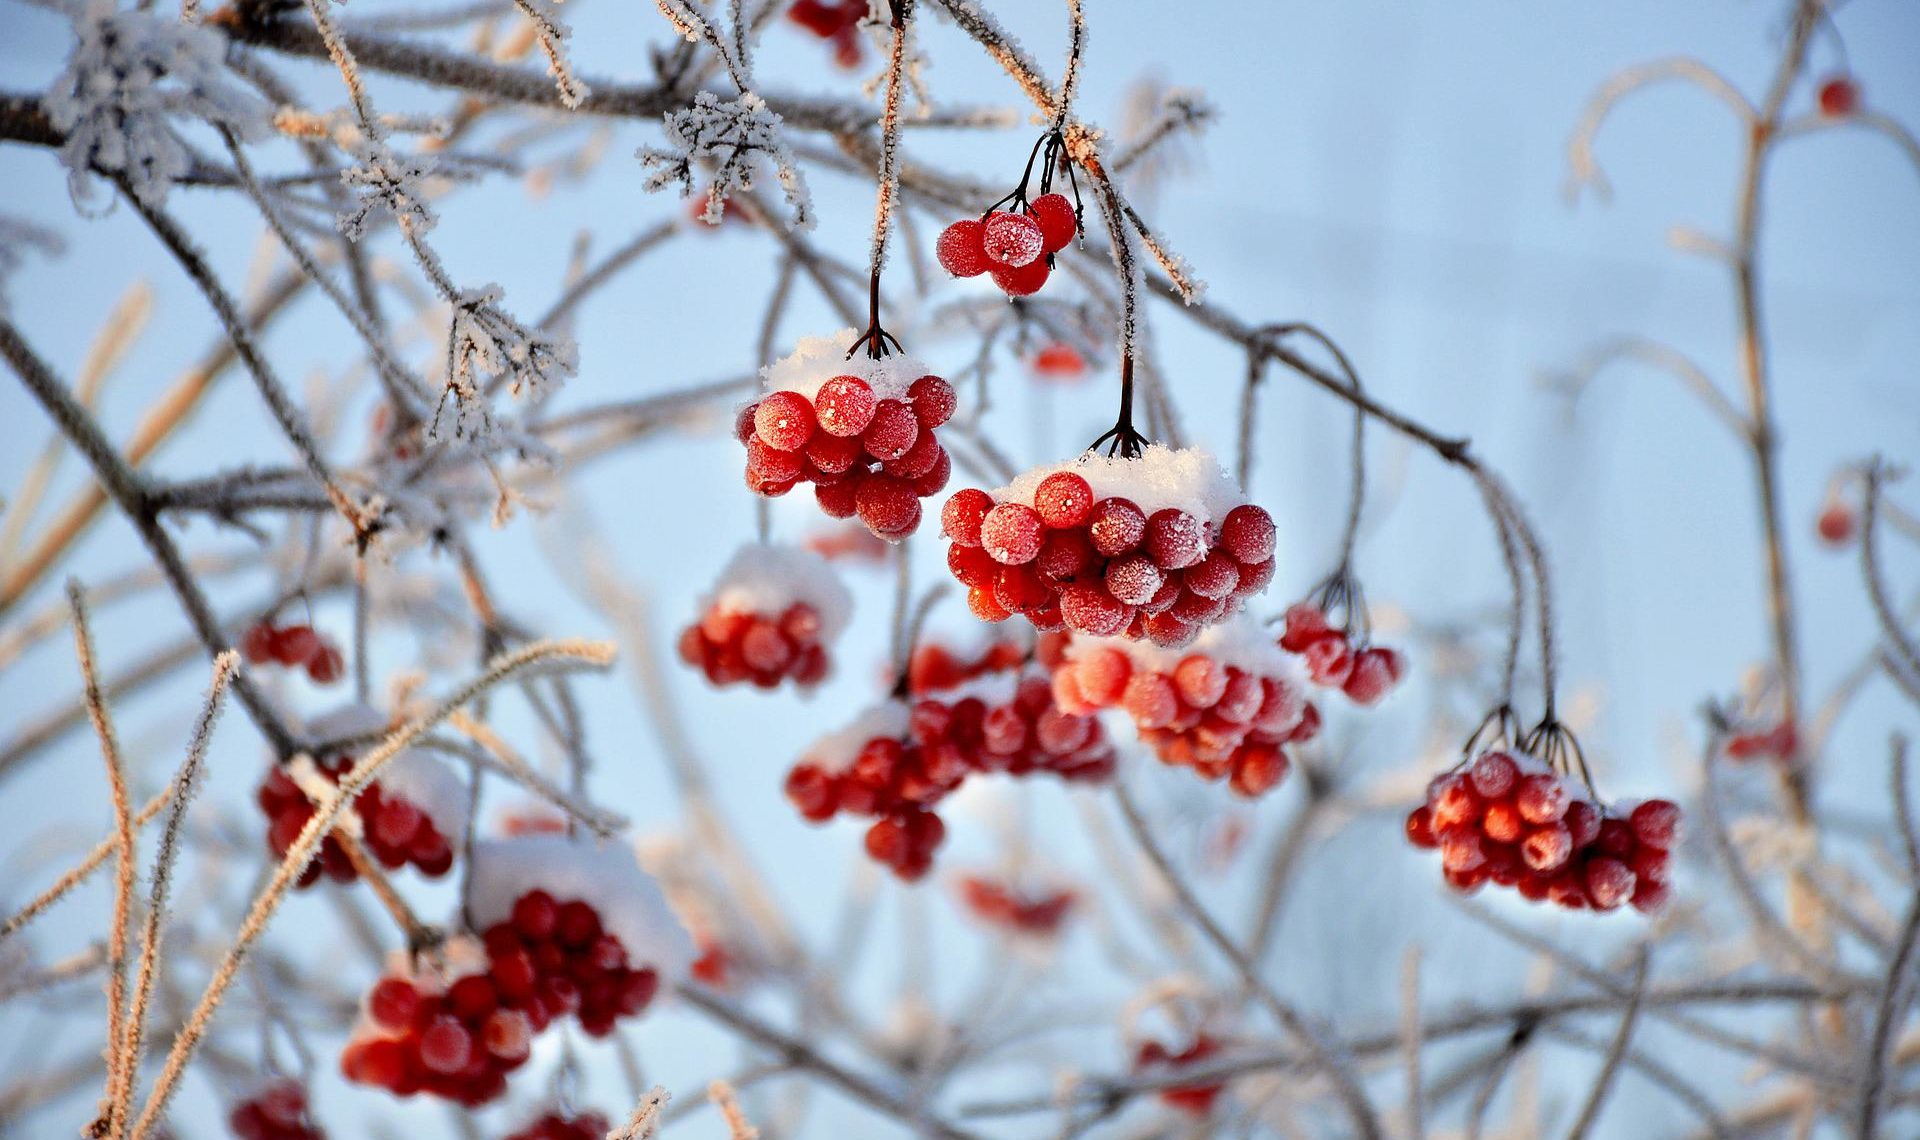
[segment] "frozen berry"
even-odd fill
[[[1044,478],[1034,490],[1034,507],[1048,528],[1069,529],[1084,526],[1093,512],[1093,492],[1085,478],[1071,471],[1058,471]]]
[[[1041,229],[1044,251],[1057,252],[1071,243],[1078,230],[1078,217],[1070,200],[1064,194],[1048,193],[1033,199],[1029,204],[1029,213]]]
[[[1146,519],[1144,541],[1150,555],[1163,567],[1169,569],[1182,569],[1197,563],[1205,556],[1205,534],[1200,522],[1193,516],[1176,508],[1167,508],[1155,512]]]
[[[951,541],[965,547],[978,547],[981,543],[981,532],[984,519],[994,508],[994,501],[986,492],[973,488],[966,488],[952,494],[942,509],[942,531]]]
[[[820,430],[828,435],[836,437],[856,437],[866,430],[873,418],[877,402],[870,385],[858,377],[843,375],[830,378],[822,384],[815,396],[814,408]]]
[[[943,231],[936,243],[937,258],[944,269],[955,277],[975,277],[987,271],[996,264],[988,259],[984,246],[984,226],[979,220],[963,219],[952,224]]]
[[[930,429],[946,423],[952,416],[957,406],[957,396],[952,386],[940,376],[926,375],[915,380],[908,388],[908,398],[912,404],[921,428]]]
[[[759,404],[755,414],[756,433],[770,447],[789,452],[798,451],[814,433],[816,422],[814,407],[804,396],[792,391],[776,391],[765,397]]]
[[[1219,546],[1239,562],[1247,564],[1261,563],[1272,557],[1276,540],[1276,529],[1270,514],[1261,507],[1250,504],[1242,504],[1229,511],[1220,524]]]
[[[908,451],[918,438],[920,430],[919,422],[912,409],[901,400],[885,399],[877,404],[873,418],[861,437],[867,452],[876,459],[885,460],[897,459]]]
[[[1014,297],[1027,296],[1037,292],[1044,286],[1050,274],[1050,268],[1045,259],[1041,258],[1019,267],[996,265],[991,271],[992,280],[1007,294]]]
[[[994,212],[983,224],[982,238],[985,256],[998,266],[1014,268],[1024,267],[1039,258],[1045,251],[1045,240],[1039,223],[1029,216],[1006,212]]]
[[[1116,497],[1101,500],[1095,504],[1088,523],[1089,538],[1094,548],[1100,555],[1111,558],[1126,554],[1139,546],[1145,534],[1146,515],[1130,500]]]
[[[1017,565],[1032,561],[1038,553],[1043,539],[1044,527],[1040,516],[1033,508],[1017,503],[1002,503],[992,509],[982,522],[981,544],[995,560],[1004,564]]]

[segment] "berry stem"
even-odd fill
[[[892,35],[885,96],[880,123],[881,138],[880,165],[870,259],[869,323],[866,332],[846,351],[849,358],[864,344],[871,359],[880,360],[891,351],[901,351],[899,341],[884,330],[880,321],[880,285],[894,205],[899,191],[898,156],[908,20],[913,0],[890,0]]]
[[[1117,454],[1125,458],[1135,458],[1142,454],[1145,445],[1151,442],[1134,428],[1132,417],[1134,390],[1134,359],[1130,351],[1123,356],[1122,362],[1120,407],[1115,425],[1092,442],[1086,450],[1091,453],[1099,449],[1102,444],[1108,444],[1107,455],[1112,456]]]

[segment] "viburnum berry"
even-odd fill
[[[957,892],[965,909],[979,921],[1014,935],[1043,938],[1056,937],[1076,904],[1078,895],[1070,889],[1024,890],[1004,881],[982,875],[965,875],[957,880]]]
[[[981,546],[998,562],[1009,565],[1017,565],[1032,561],[1038,555],[1044,534],[1044,523],[1036,510],[1022,503],[1010,502],[997,505],[984,517],[981,529]]]
[[[1035,198],[1028,204],[1028,212],[1040,228],[1045,252],[1052,253],[1063,249],[1072,242],[1079,229],[1079,217],[1071,201],[1064,194],[1048,193]]]
[[[1030,296],[1044,287],[1052,269],[1045,258],[1040,258],[1020,266],[994,265],[989,272],[994,283],[1011,297]]]
[[[1176,1052],[1156,1040],[1145,1041],[1138,1048],[1134,1061],[1134,1071],[1146,1073],[1194,1065],[1218,1054],[1222,1047],[1218,1041],[1205,1033],[1200,1033],[1184,1048]],[[1211,1113],[1218,1098],[1224,1090],[1224,1083],[1201,1085],[1182,1085],[1163,1088],[1159,1095],[1163,1103],[1196,1117],[1205,1117]]]
[[[942,232],[936,243],[936,256],[941,265],[951,275],[962,278],[975,277],[988,271],[996,265],[987,255],[984,243],[984,224],[976,219],[963,219],[953,223]]]
[[[1341,689],[1348,699],[1363,707],[1378,703],[1398,684],[1405,672],[1405,660],[1397,650],[1354,641],[1345,630],[1333,628],[1322,606],[1313,602],[1300,602],[1286,610],[1284,631],[1277,642],[1283,650],[1300,655],[1312,680],[1322,686]],[[1271,560],[1261,565],[1264,576],[1271,577]]]
[[[1522,897],[1571,909],[1612,910],[1629,903],[1646,914],[1660,909],[1671,895],[1667,876],[1671,849],[1678,837],[1681,810],[1669,800],[1650,800],[1636,805],[1600,806],[1541,761],[1518,752],[1496,749],[1479,753],[1458,770],[1439,776],[1430,784],[1426,802],[1406,817],[1406,837],[1414,846],[1441,850],[1444,877],[1455,890],[1471,893],[1489,883],[1514,888]]]
[[[831,378],[822,384],[815,397],[814,408],[820,430],[833,437],[858,437],[872,421],[877,402],[872,389],[865,380],[855,376],[844,375]]]
[[[758,436],[768,447],[788,452],[796,451],[804,445],[815,429],[816,421],[814,406],[805,396],[793,391],[774,391],[758,402],[755,413],[755,425]]]
[[[1856,532],[1858,521],[1856,513],[1850,504],[1838,496],[1830,496],[1816,519],[1816,531],[1821,541],[1830,547],[1839,548],[1848,545],[1852,540]]]
[[[341,651],[331,639],[305,624],[276,627],[270,621],[263,619],[251,625],[243,635],[240,648],[245,659],[252,664],[277,664],[285,667],[303,669],[314,683],[324,685],[333,684],[345,674],[345,662]]]
[[[930,429],[943,425],[950,419],[957,407],[957,395],[951,385],[943,378],[933,375],[925,375],[909,384],[907,395],[921,428]]]
[[[1045,240],[1039,222],[1026,214],[1007,212],[993,212],[983,223],[982,237],[983,247],[987,258],[998,266],[1013,268],[1023,267],[1042,257],[1045,252]]]
[[[1053,343],[1043,347],[1030,358],[1029,367],[1037,378],[1061,383],[1075,381],[1084,377],[1089,369],[1085,356],[1068,344]]]
[[[278,1078],[261,1085],[250,1096],[234,1105],[228,1116],[229,1127],[238,1140],[325,1140],[325,1133],[310,1119],[307,1091],[299,1081],[289,1078]]]
[[[713,685],[748,683],[771,689],[788,680],[805,689],[818,684],[831,672],[830,650],[850,618],[852,597],[823,557],[806,549],[750,542],[735,552],[700,605],[700,617],[681,632],[677,648],[682,661],[701,670]]]
[[[1840,74],[1824,79],[1817,90],[1817,101],[1821,115],[1830,118],[1840,118],[1853,115],[1859,110],[1860,94],[1858,86],[1851,76]]]

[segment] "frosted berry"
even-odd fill
[[[1249,564],[1265,562],[1273,556],[1276,540],[1276,529],[1270,514],[1261,507],[1251,504],[1242,504],[1229,511],[1220,524],[1219,546],[1239,562]]]
[[[1045,252],[1057,252],[1070,244],[1078,232],[1079,220],[1071,201],[1063,194],[1049,193],[1033,199],[1028,206],[1029,213],[1040,228]]]
[[[984,247],[984,225],[978,219],[963,219],[952,224],[943,231],[936,243],[936,256],[943,268],[952,276],[964,278],[977,276],[994,267],[995,263],[989,259]]]
[[[1044,533],[1044,526],[1040,515],[1031,507],[1018,503],[1000,503],[984,517],[981,530],[981,545],[995,560],[1004,564],[1017,565],[1032,561],[1039,553]]]
[[[1680,818],[1680,809],[1670,801],[1655,799],[1646,801],[1635,807],[1629,816],[1629,821],[1639,843],[1664,850],[1671,848],[1677,837]]]
[[[1050,268],[1045,259],[1037,259],[1019,267],[996,265],[990,271],[993,282],[1011,297],[1027,296],[1037,292],[1044,286],[1050,274]]]
[[[908,388],[908,395],[921,428],[930,430],[945,423],[950,419],[957,407],[957,396],[952,386],[940,376],[926,375],[915,380]]]
[[[816,424],[814,406],[803,396],[793,391],[777,391],[769,394],[760,401],[755,412],[755,424],[758,437],[770,447],[789,452],[796,451],[813,435]]]
[[[814,409],[820,430],[830,436],[846,438],[859,436],[872,421],[877,403],[871,387],[866,381],[854,376],[842,375],[830,378],[821,385],[814,399]]]
[[[878,403],[872,420],[861,436],[866,451],[876,459],[885,460],[898,459],[912,447],[921,432],[919,422],[910,406],[899,400],[887,399]]]
[[[942,509],[942,533],[953,542],[963,547],[980,547],[983,521],[994,508],[993,498],[985,492],[974,488],[965,488],[951,495]]]
[[[1047,527],[1061,530],[1081,527],[1086,524],[1092,513],[1094,503],[1092,490],[1085,478],[1071,471],[1060,471],[1047,476],[1035,489],[1033,506]]]
[[[1095,551],[1105,557],[1116,557],[1130,552],[1139,546],[1145,534],[1146,515],[1130,500],[1116,497],[1100,500],[1094,506],[1088,525],[1088,536]]]
[[[984,221],[981,237],[986,258],[997,266],[1017,269],[1031,264],[1045,252],[1045,241],[1040,224],[1028,215],[1005,212],[994,212]]]

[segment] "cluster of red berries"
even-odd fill
[[[384,788],[376,781],[357,797],[349,809],[359,818],[365,847],[384,868],[392,870],[411,864],[428,878],[439,878],[451,868],[455,856],[449,842],[421,806]],[[271,766],[256,793],[256,801],[268,818],[267,843],[275,856],[285,857],[317,808],[282,765]],[[359,875],[336,835],[325,837],[318,857],[310,863],[297,882],[299,888],[312,886],[323,875],[337,883],[353,882]],[[336,786],[353,765],[352,756],[336,755],[318,760],[315,770]]]
[[[869,7],[868,0],[841,0],[837,3],[828,3],[821,0],[796,0],[788,10],[788,16],[794,22],[832,45],[835,62],[844,69],[850,70],[861,64],[862,50],[857,29],[860,21],[868,15]]]
[[[906,881],[924,877],[945,834],[945,824],[933,809],[972,774],[1001,773],[1019,776],[1045,771],[1074,782],[1109,779],[1116,759],[1095,717],[1065,713],[1054,705],[1045,671],[988,676],[957,689],[882,705],[817,744],[787,774],[785,793],[805,819],[820,824],[841,814],[874,820],[864,837],[867,853]]]
[[[996,496],[971,487],[951,495],[941,513],[950,570],[969,589],[968,606],[978,618],[994,623],[1018,612],[1043,632],[1067,629],[1093,636],[1122,636],[1170,647],[1186,644],[1204,627],[1219,621],[1271,581],[1276,527],[1265,509],[1242,502],[1213,521],[1176,505],[1146,512],[1131,497],[1097,496],[1086,474],[1102,475],[1108,466],[1141,461],[1094,458],[1033,478],[1032,472]]]
[[[1398,651],[1383,647],[1363,645],[1357,647],[1346,631],[1330,627],[1322,607],[1304,601],[1289,608],[1285,616],[1285,629],[1278,643],[1283,650],[1300,656],[1312,681],[1324,687],[1338,688],[1353,702],[1367,707],[1378,702],[1398,683],[1404,672],[1404,659]]]
[[[325,685],[338,681],[344,674],[344,659],[340,650],[332,640],[305,623],[278,627],[263,619],[246,630],[240,647],[245,660],[251,664],[277,664],[291,668],[303,668],[314,683]]]
[[[1030,650],[1016,640],[995,639],[974,655],[963,654],[934,641],[922,641],[910,656],[908,670],[908,691],[915,695],[953,688],[983,675],[1014,669],[1027,659]]]
[[[1733,733],[1728,739],[1725,750],[1729,759],[1744,761],[1760,759],[1785,760],[1797,752],[1799,743],[1796,729],[1792,721],[1782,721],[1769,728],[1757,728]]]
[[[600,1113],[588,1112],[577,1115],[569,1115],[558,1112],[549,1112],[536,1119],[523,1128],[507,1136],[504,1140],[603,1140],[612,1130],[610,1122]]]
[[[1255,799],[1279,784],[1291,768],[1285,746],[1310,740],[1320,730],[1320,714],[1304,696],[1300,684],[1281,675],[1275,661],[1268,673],[1255,664],[1258,656],[1235,652],[1232,644],[1209,645],[1205,634],[1189,653],[1178,654],[1126,642],[1077,639],[1063,646],[1043,638],[1042,655],[1053,666],[1054,701],[1064,711],[1090,713],[1105,708],[1121,708],[1131,717],[1141,738],[1164,764],[1189,768],[1205,780],[1227,779],[1233,792]]]
[[[790,389],[775,390],[741,412],[735,433],[747,448],[746,482],[755,493],[769,497],[784,495],[800,482],[811,482],[821,509],[834,518],[859,518],[879,538],[898,542],[917,528],[922,515],[921,499],[942,491],[951,475],[951,460],[933,432],[951,417],[958,403],[953,388],[938,375],[921,375],[896,396],[882,396],[866,378],[844,374],[826,379],[812,396]]]
[[[822,629],[819,613],[806,603],[795,603],[778,615],[762,615],[715,607],[681,633],[677,647],[682,661],[703,671],[710,683],[720,686],[748,682],[769,690],[788,678],[805,689],[816,685],[827,676],[831,665],[820,639]]]
[[[997,286],[1011,296],[1029,296],[1044,286],[1051,272],[1053,254],[1066,247],[1079,232],[1079,216],[1071,200],[1059,193],[1045,193],[1026,203],[1018,212],[994,210],[981,219],[966,218],[952,224],[937,238],[936,253],[940,264],[954,277],[968,278],[988,273]]]
[[[966,875],[957,880],[958,894],[967,911],[986,924],[1017,934],[1051,937],[1056,936],[1077,902],[1077,893],[1067,889],[1027,892],[1003,881],[976,875]]]
[[[229,1127],[240,1140],[324,1140],[326,1134],[308,1117],[308,1100],[305,1088],[297,1080],[282,1078],[270,1082],[233,1107],[228,1118]]]
[[[1219,1041],[1204,1033],[1197,1035],[1188,1046],[1176,1052],[1157,1040],[1147,1039],[1138,1048],[1134,1064],[1135,1072],[1176,1069],[1198,1063],[1218,1054],[1223,1049]],[[1197,1117],[1204,1117],[1211,1113],[1217,1099],[1224,1089],[1224,1083],[1202,1085],[1175,1086],[1162,1089],[1159,1095],[1164,1104]]]
[[[1415,846],[1440,849],[1446,881],[1457,890],[1470,893],[1488,882],[1515,888],[1522,897],[1575,910],[1611,911],[1629,903],[1644,914],[1656,911],[1668,900],[1670,850],[1677,837],[1681,811],[1673,802],[1656,799],[1609,809],[1578,793],[1573,782],[1526,755],[1492,750],[1431,782],[1426,803],[1408,815],[1405,834]]]
[[[509,919],[489,926],[482,935],[485,966],[441,984],[431,978],[384,977],[369,994],[363,1027],[348,1044],[341,1063],[348,1079],[407,1096],[422,1092],[471,1106],[491,1101],[505,1091],[507,1074],[527,1061],[533,1036],[558,1019],[572,1015],[589,1036],[606,1036],[620,1017],[640,1014],[654,998],[660,982],[653,968],[632,968],[621,940],[604,930],[598,910],[583,900],[560,901],[537,889],[515,899]]]

